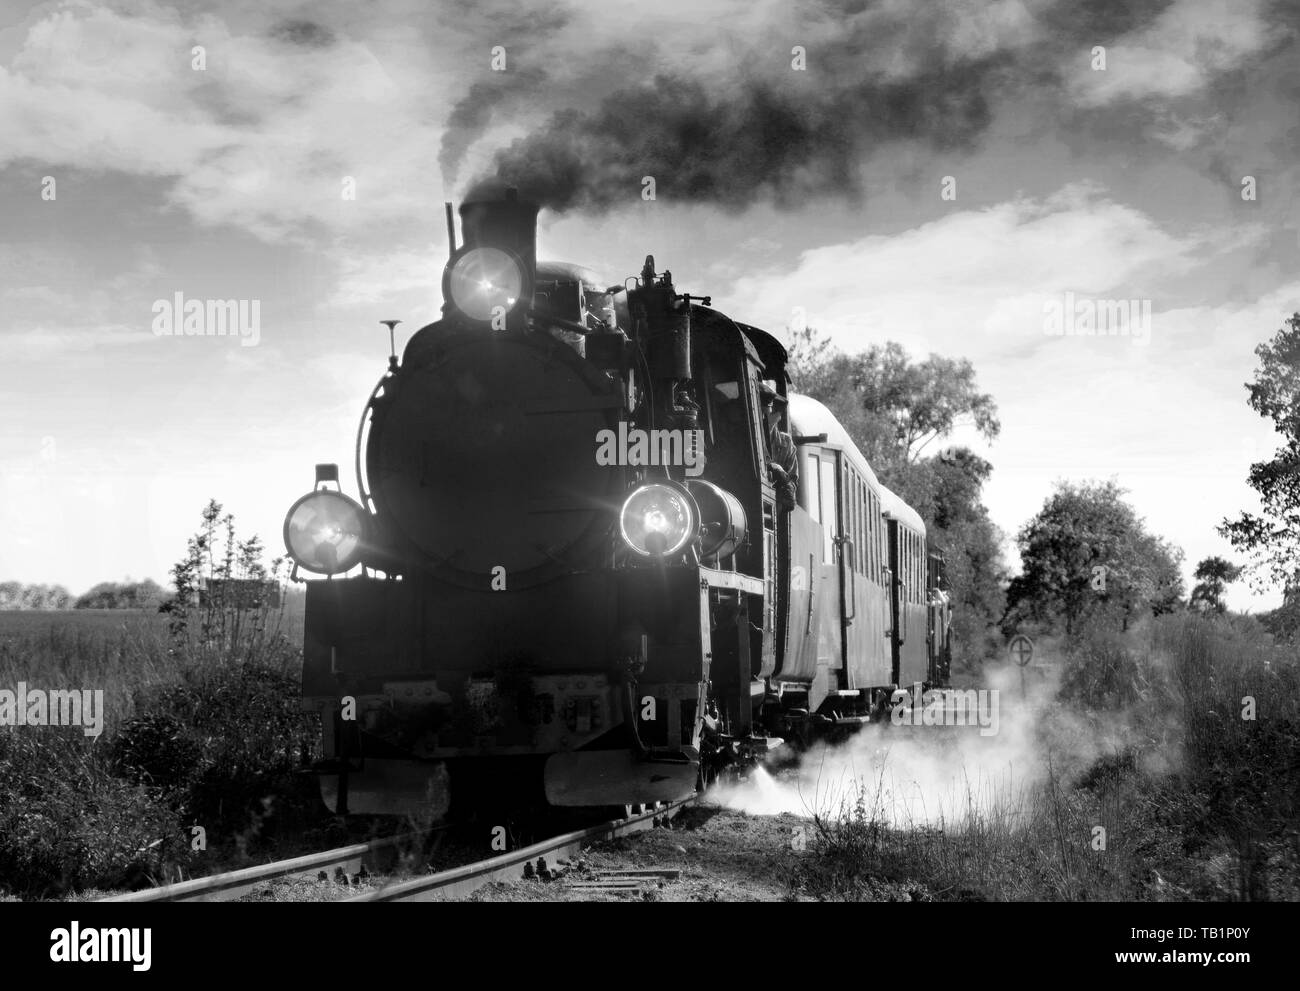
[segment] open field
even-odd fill
[[[165,640],[168,626],[168,616],[153,610],[109,609],[72,609],[68,610],[0,610],[0,641],[70,633],[98,639],[129,634],[135,636],[151,635]],[[283,630],[292,642],[301,642],[303,617],[301,597],[291,595],[284,613]]]
[[[107,715],[119,722],[130,714],[138,691],[176,681],[197,647],[192,636],[183,644],[173,641],[169,631],[169,616],[152,610],[84,609],[51,611],[0,611],[0,688],[13,689],[19,680],[38,688],[68,688],[104,690]],[[294,649],[303,641],[303,596],[290,594],[283,609],[270,612],[258,621],[264,624],[264,638],[269,641],[283,640]]]
[[[148,632],[161,636],[166,634],[167,616],[152,610],[94,609],[68,610],[12,610],[0,611],[0,641],[63,633],[82,634],[95,637],[109,636],[129,631]]]

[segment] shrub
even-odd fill
[[[136,697],[136,715],[126,722],[112,744],[113,765],[132,780],[161,788],[185,817],[206,827],[209,832],[240,830],[264,811],[263,800],[273,796],[302,796],[305,790],[292,773],[304,760],[316,738],[311,718],[299,711],[300,685],[295,677],[264,664],[244,663],[221,667],[199,667],[186,672],[181,683],[144,690]]]
[[[0,732],[0,882],[15,894],[47,898],[85,887],[113,888],[130,887],[167,873],[169,864],[186,859],[188,851],[178,819],[150,788],[118,779],[106,771],[79,729],[43,729]]]

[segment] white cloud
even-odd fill
[[[763,326],[784,326],[794,306],[804,306],[808,322],[847,347],[863,347],[875,340],[913,337],[933,349],[970,350],[972,336],[1043,343],[1044,302],[1070,290],[1080,295],[1151,298],[1164,280],[1188,272],[1223,236],[1221,232],[1169,233],[1139,210],[1109,200],[1094,185],[1072,185],[1045,200],[1019,199],[978,211],[962,211],[896,235],[870,237],[804,252],[792,272],[767,271],[738,280],[727,297],[732,308]]]
[[[338,284],[335,293],[324,305],[330,307],[394,302],[418,292],[426,305],[438,296],[442,269],[446,259],[446,246],[430,243],[425,250],[392,252],[372,255],[341,253],[339,263]]]
[[[29,158],[54,171],[62,167],[164,177],[172,180],[169,198],[206,224],[236,224],[267,238],[286,236],[311,223],[342,229],[382,222],[432,208],[440,198],[429,172],[436,159],[444,66],[419,49],[419,37],[410,37],[396,54],[400,72],[382,64],[365,42],[340,35],[329,47],[294,45],[269,35],[275,14],[189,17],[153,4],[129,16],[104,8],[79,5],[36,20],[10,68],[0,67],[0,130],[7,138],[0,150],[0,165]],[[206,50],[207,69],[193,70],[191,50],[197,44]],[[356,201],[342,199],[343,177],[356,180]]]
[[[1176,0],[1150,25],[1118,40],[1107,49],[1105,70],[1092,70],[1088,58],[1081,57],[1077,68],[1067,82],[1072,99],[1081,106],[1096,107],[1124,100],[1167,99],[1189,96],[1203,90],[1217,76],[1240,66],[1278,39],[1277,29],[1270,29],[1263,19],[1267,0]]]
[[[117,324],[102,326],[40,326],[16,332],[8,332],[0,336],[0,364],[44,361],[58,358],[73,352],[82,352],[104,347],[117,347],[150,343],[157,339],[146,330]]]

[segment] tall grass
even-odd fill
[[[884,779],[857,781],[856,794],[815,817],[821,857],[809,859],[807,886],[825,897],[844,898],[1115,900],[1294,900],[1300,893],[1300,664],[1293,649],[1279,648],[1253,623],[1168,614],[1124,634],[1093,625],[1064,643],[1057,692],[1037,714],[1034,737],[1039,772],[1031,784],[967,787],[938,818],[900,824]]]
[[[77,689],[103,692],[104,733],[89,738],[80,727],[0,726],[0,893],[46,898],[86,888],[117,888],[157,882],[255,852],[258,843],[288,822],[301,823],[324,811],[311,784],[293,773],[310,756],[319,731],[312,718],[300,712],[302,596],[281,596],[278,604],[197,594],[205,578],[276,580],[256,563],[260,544],[235,540],[233,521],[212,502],[187,557],[175,570],[179,593],[169,615],[124,612],[90,621],[80,614],[64,623],[48,612],[37,625],[18,614],[0,614],[0,689]],[[224,555],[214,536],[222,531],[226,537]]]
[[[121,888],[161,881],[239,853],[249,854],[287,819],[297,821],[318,811],[307,783],[293,776],[316,740],[316,726],[298,708],[301,653],[282,633],[266,634],[302,622],[291,610],[262,607],[228,624],[220,644],[197,622],[171,632],[156,614],[126,613],[99,624],[48,625],[0,635],[0,688],[101,690],[104,694],[102,737],[88,737],[80,727],[0,726],[0,890],[28,897],[50,897],[85,888]],[[202,827],[207,849],[194,849],[195,826]]]

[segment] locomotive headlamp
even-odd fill
[[[443,285],[444,298],[465,316],[475,321],[490,322],[499,312],[508,313],[524,302],[531,301],[532,289],[525,264],[516,253],[501,248],[484,246],[462,248],[445,267]]]
[[[620,530],[622,538],[635,553],[648,557],[665,557],[680,553],[697,534],[699,527],[699,512],[693,497],[683,488],[674,483],[654,482],[637,487],[625,500],[620,515]]]
[[[284,540],[290,556],[302,568],[317,573],[331,575],[348,571],[359,562],[366,534],[367,515],[361,506],[343,494],[328,490],[318,490],[302,497],[290,508],[284,523]]]

